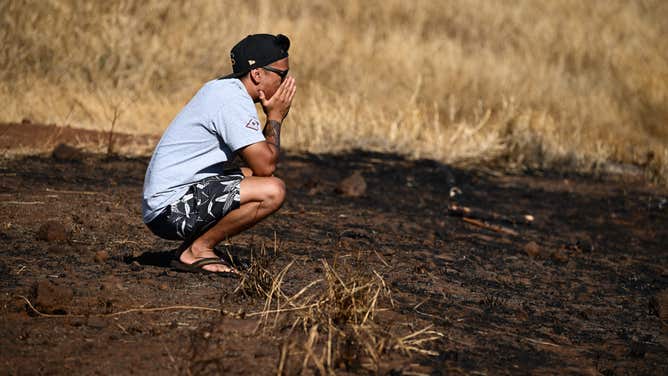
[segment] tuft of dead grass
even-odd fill
[[[282,282],[285,272],[280,273],[278,276],[274,276],[269,268],[272,261],[278,254],[278,248],[276,244],[273,249],[273,253],[270,255],[263,243],[257,255],[251,250],[250,258],[248,267],[243,272],[239,283],[233,293],[248,298],[259,297],[263,298],[273,296],[276,285]]]
[[[398,152],[408,156],[433,158],[463,167],[493,162],[512,168],[559,168],[592,171],[608,162],[641,167],[648,177],[666,181],[668,145],[668,66],[665,53],[668,49],[668,3],[660,0],[587,2],[564,0],[550,2],[462,0],[444,2],[387,0],[325,2],[299,0],[235,3],[224,1],[173,2],[120,0],[82,3],[72,0],[20,0],[0,3],[0,100],[0,121],[30,120],[104,130],[114,123],[117,132],[160,133],[203,82],[230,70],[228,51],[244,35],[257,32],[285,33],[292,38],[291,63],[300,88],[285,130],[286,147],[322,153],[359,148]]]
[[[427,348],[430,343],[443,337],[443,334],[428,327],[409,333],[398,333],[380,325],[376,320],[377,314],[394,306],[390,290],[381,275],[374,271],[367,276],[357,272],[345,277],[326,261],[322,260],[324,276],[309,283],[293,294],[287,294],[283,288],[284,281],[293,263],[289,263],[273,276],[269,289],[264,290],[265,298],[264,310],[260,313],[259,330],[271,331],[283,339],[277,366],[277,375],[302,371],[311,368],[322,374],[333,374],[337,369],[377,371],[384,356],[391,353],[399,353],[408,356],[416,353],[431,357],[438,354]]]

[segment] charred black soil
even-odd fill
[[[136,373],[235,374],[318,373],[325,369],[339,373],[422,374],[668,374],[668,205],[666,191],[636,178],[583,176],[546,171],[509,175],[486,170],[458,170],[430,160],[410,160],[394,155],[358,151],[340,155],[286,154],[278,170],[288,187],[288,199],[281,210],[260,225],[220,246],[221,253],[250,268],[245,281],[171,271],[168,260],[178,243],[156,239],[141,222],[141,190],[148,159],[86,154],[40,155],[0,159],[0,250],[0,359],[4,374],[121,374]],[[362,177],[341,182],[355,173]]]

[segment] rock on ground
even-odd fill
[[[668,290],[663,290],[655,295],[652,299],[651,303],[650,303],[657,316],[663,321],[668,321]]]
[[[528,255],[532,257],[537,257],[540,255],[541,251],[540,247],[536,242],[532,241],[531,241],[527,243],[526,243],[523,248],[524,250],[527,254]]]
[[[109,259],[109,255],[107,251],[103,250],[96,252],[95,256],[94,257],[94,261],[98,263],[102,263],[107,261]]]
[[[354,173],[340,182],[336,189],[336,192],[344,195],[350,197],[359,197],[364,195],[367,188],[367,184],[364,178],[359,171],[355,171]]]
[[[68,241],[71,236],[71,229],[67,226],[60,222],[56,221],[48,221],[43,224],[39,228],[37,236],[39,240],[44,240],[49,242],[60,241]]]

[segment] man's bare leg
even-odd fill
[[[284,201],[285,197],[285,186],[282,180],[274,177],[260,177],[248,176],[240,184],[240,207],[232,211],[193,242],[188,249],[181,254],[180,261],[187,264],[191,264],[201,258],[216,257],[213,249],[218,243],[239,233],[251,227],[279,209]],[[235,272],[231,268],[218,264],[205,265],[203,269],[216,272]]]

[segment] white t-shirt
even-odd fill
[[[163,135],[154,152],[146,172],[144,184],[142,208],[144,222],[148,223],[160,214],[164,208],[183,196],[191,184],[208,177],[222,174],[225,168],[225,163],[233,160],[237,151],[245,146],[266,140],[262,131],[255,106],[244,85],[237,79],[210,80],[202,87],[171,123]]]

